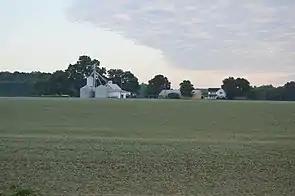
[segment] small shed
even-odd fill
[[[203,98],[202,93],[202,91],[200,90],[196,90],[196,89],[192,91],[193,97],[192,95],[192,99],[194,99],[198,100]]]

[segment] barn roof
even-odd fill
[[[109,87],[113,90],[117,90],[118,91],[123,90],[116,84],[111,83],[113,84],[108,84]]]
[[[208,91],[211,92],[216,92],[222,88],[208,88]]]
[[[121,87],[120,87],[116,84],[112,83],[112,81],[109,81],[107,85],[111,90],[111,91],[115,92],[130,93],[129,91],[124,91],[126,90],[121,89]]]

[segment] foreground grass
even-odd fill
[[[295,195],[295,156],[294,152],[295,124],[295,103],[249,102],[179,101],[94,101],[42,99],[0,99],[0,170],[1,174],[0,185],[2,189],[10,185],[23,183],[49,195],[68,195],[131,194],[135,195],[158,194],[170,195],[179,194],[210,195]]]

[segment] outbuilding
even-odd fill
[[[226,92],[221,88],[208,88],[208,99],[225,99],[226,97]]]
[[[103,85],[100,85],[96,87],[95,92],[95,98],[112,98],[125,99],[131,96],[131,92],[126,91],[121,89],[118,85],[113,83],[112,81],[108,81],[107,84]]]

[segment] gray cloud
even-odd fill
[[[236,70],[248,72],[258,71],[269,72],[286,72],[295,71],[295,14],[294,10],[295,0],[249,0],[245,1],[229,0],[214,0],[210,1],[206,0],[152,0],[148,1],[144,0],[125,0],[123,1],[111,0],[106,1],[102,0],[78,0],[74,4],[69,13],[78,21],[88,21],[98,26],[121,34],[127,38],[134,40],[137,43],[160,49],[170,62],[177,66],[190,69],[207,70],[211,69],[218,70]]]

